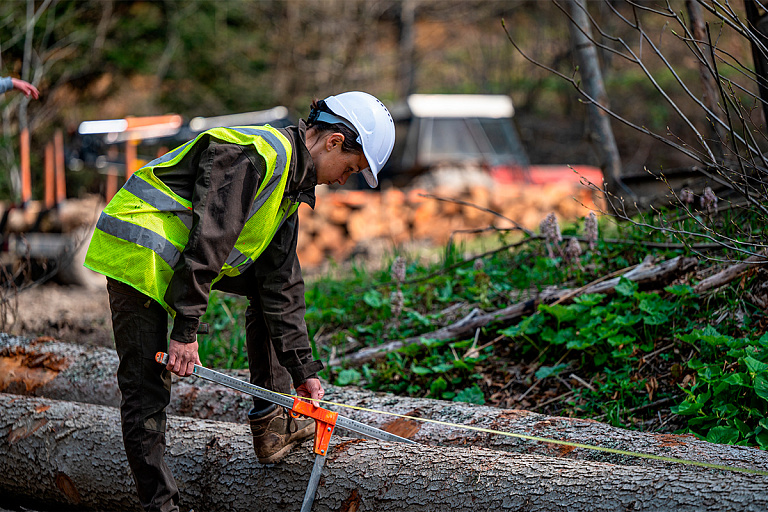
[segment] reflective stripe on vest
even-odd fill
[[[180,258],[181,252],[171,242],[160,235],[148,229],[107,215],[102,212],[95,228],[110,234],[115,237],[141,246],[151,250],[155,253],[172,268],[174,267]]]
[[[134,173],[101,213],[86,257],[85,266],[105,275],[126,283],[155,299],[171,313],[175,314],[165,302],[164,295],[188,239],[193,220],[191,202],[175,194],[155,173],[155,169],[170,168],[179,163],[199,139],[206,135],[225,142],[254,147],[266,162],[266,171],[255,197],[247,219],[234,247],[214,282],[225,275],[237,276],[260,255],[270,242],[281,225],[297,209],[298,204],[283,197],[292,153],[290,142],[273,127],[257,127],[215,128],[202,133],[195,139],[152,161]]]
[[[240,274],[253,263],[253,259],[242,253],[235,246],[227,259],[227,265],[224,267],[237,267]],[[290,216],[297,211],[299,205],[298,201],[294,202],[287,198],[285,198],[280,208],[281,218],[274,231],[270,236],[270,240]],[[225,275],[230,275],[223,272],[217,277],[216,281]]]

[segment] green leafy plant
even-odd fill
[[[684,400],[672,408],[673,412],[687,418],[687,431],[711,442],[728,444],[757,445],[764,449],[768,448],[768,361],[768,333],[756,339],[750,337],[738,338],[720,334],[714,327],[700,328],[679,337],[683,342],[702,347],[700,357],[690,360],[686,366],[694,372],[695,378],[691,386],[682,388],[686,395]]]
[[[247,359],[245,321],[245,311],[247,304],[247,299],[214,291],[210,295],[208,308],[201,321],[209,324],[210,334],[198,336],[199,354],[202,363],[207,366],[222,368],[247,368]]]
[[[480,375],[476,373],[477,367],[491,356],[493,348],[487,347],[477,352],[472,356],[462,357],[458,354],[470,348],[474,340],[467,340],[451,343],[423,340],[427,348],[416,346],[406,347],[400,351],[388,354],[386,360],[363,366],[361,383],[368,389],[448,400],[461,401],[480,404],[485,402],[484,393],[476,383]],[[337,375],[336,383],[340,385],[350,380],[347,372],[355,371],[348,369],[340,371]]]
[[[575,394],[581,401],[579,408],[582,412],[606,415],[613,423],[622,424],[621,411],[648,404],[650,398],[646,388],[647,379],[637,372],[643,361],[643,355],[654,350],[661,333],[684,331],[689,327],[673,320],[685,311],[696,308],[690,287],[667,288],[665,295],[639,291],[636,283],[622,277],[615,288],[616,295],[610,298],[604,294],[587,294],[575,298],[572,304],[539,305],[537,313],[526,318],[516,325],[501,329],[499,333],[514,339],[524,340],[523,352],[535,351],[540,365],[534,376],[540,380],[555,377],[569,365],[558,361],[570,357],[580,370],[599,377],[595,387],[579,389]]]

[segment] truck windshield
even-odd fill
[[[421,142],[418,160],[423,166],[442,161],[482,161],[494,165],[514,163],[523,163],[526,159],[509,119],[473,118],[422,118],[421,123],[420,138]]]

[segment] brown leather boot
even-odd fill
[[[314,431],[314,419],[303,417],[297,419],[292,417],[288,411],[282,407],[275,406],[263,412],[258,416],[253,416],[251,411],[248,416],[253,438],[254,449],[260,464],[271,464],[279,461],[298,443],[313,435]]]

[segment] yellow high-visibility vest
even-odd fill
[[[193,219],[191,201],[176,194],[156,176],[155,170],[173,166],[180,162],[199,139],[207,135],[219,141],[253,147],[266,161],[266,171],[255,197],[248,219],[223,267],[214,282],[224,276],[238,276],[268,247],[280,225],[298,209],[298,202],[283,197],[293,149],[288,139],[276,129],[269,126],[250,126],[231,128],[215,128],[202,133],[193,140],[150,162],[132,175],[104,209],[98,221],[86,255],[85,267],[127,284],[156,300],[174,317],[176,313],[166,304],[165,295],[176,265],[187,243]]]

